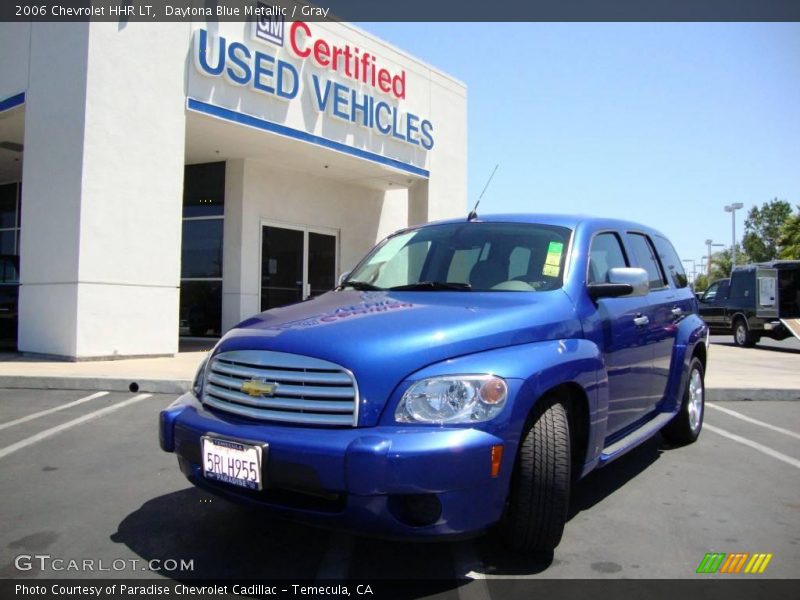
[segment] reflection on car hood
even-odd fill
[[[375,420],[394,387],[412,373],[428,365],[454,357],[506,346],[550,339],[570,338],[580,334],[580,324],[574,314],[572,304],[563,290],[536,293],[484,292],[361,292],[348,290],[328,293],[308,301],[265,312],[243,322],[224,336],[214,352],[261,349],[299,354],[325,359],[352,370],[358,382],[362,397],[369,400],[369,415],[362,412],[362,423]]]

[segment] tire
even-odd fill
[[[704,379],[704,369],[702,363],[697,357],[693,357],[689,369],[689,373],[683,395],[680,410],[669,424],[662,429],[662,436],[673,445],[684,445],[695,442],[700,434],[703,425],[705,392]]]
[[[750,347],[754,345],[755,341],[744,318],[738,317],[734,322],[732,331],[735,345],[741,347]]]
[[[548,403],[536,410],[533,424],[526,429],[522,439],[505,511],[500,526],[500,532],[506,545],[517,551],[534,554],[551,553],[560,542],[568,514],[571,477],[570,434],[566,410],[563,405],[556,401]]]

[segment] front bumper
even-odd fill
[[[513,461],[507,456],[495,478],[491,476],[492,447],[503,443],[502,439],[477,429],[397,426],[336,429],[294,427],[241,420],[230,415],[208,411],[188,392],[160,414],[160,442],[163,450],[176,453],[183,472],[194,484],[229,499],[257,504],[277,513],[332,527],[391,537],[426,537],[468,534],[482,530],[499,520],[505,501]],[[263,491],[252,491],[205,479],[202,475],[200,437],[209,434],[224,438],[268,444],[268,452],[262,468]]]

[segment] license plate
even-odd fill
[[[262,447],[241,443],[236,441],[206,436],[202,436],[203,474],[205,478],[230,484],[249,489],[262,490]]]

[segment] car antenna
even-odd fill
[[[477,219],[478,216],[476,211],[481,200],[500,164],[496,164],[495,168],[490,175],[473,209],[468,215],[467,220],[468,222]]]

